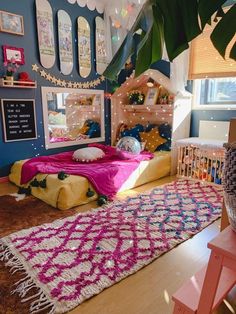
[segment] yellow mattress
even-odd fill
[[[32,195],[40,199],[54,207],[64,210],[83,204],[85,204],[96,199],[97,199],[97,194],[89,198],[86,195],[88,188],[94,189],[86,177],[71,175],[64,180],[59,180],[56,174],[44,175],[46,174],[39,174],[35,176],[39,181],[43,179],[47,176],[47,186],[45,189],[38,187],[32,187]],[[165,176],[169,175],[171,166],[170,152],[155,152],[155,155],[153,159],[146,161],[142,161],[139,166],[130,176],[120,189],[119,192],[127,190],[158,179]],[[20,186],[21,170],[22,166],[26,160],[22,160],[14,163],[11,169],[11,172],[9,176],[9,180],[19,186]]]

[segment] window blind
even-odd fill
[[[231,77],[236,76],[236,61],[229,58],[229,54],[232,47],[236,40],[236,35],[235,35],[227,48],[226,53],[226,58],[224,59],[218,52],[215,48],[211,41],[210,36],[215,25],[209,26],[207,24],[202,34],[200,35],[192,41],[190,53],[189,79],[201,79],[219,77]]]

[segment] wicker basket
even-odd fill
[[[226,208],[230,224],[233,230],[236,232],[236,142],[233,143],[224,145],[226,149],[225,157],[224,174],[224,196]]]

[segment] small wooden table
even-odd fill
[[[236,233],[229,227],[228,227],[211,241],[207,244],[211,251],[211,255],[207,267],[205,267],[188,281],[174,294],[172,298],[175,303],[174,314],[210,314],[213,310],[217,308],[227,294],[236,283]]]

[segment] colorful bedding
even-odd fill
[[[32,195],[38,198],[52,206],[60,209],[65,210],[75,206],[81,205],[97,199],[97,194],[89,198],[86,195],[88,188],[94,189],[92,185],[86,177],[75,175],[70,175],[69,177],[62,181],[57,178],[57,174],[42,174],[40,173],[35,176],[39,182],[40,181],[47,177],[47,185],[46,189],[38,187],[32,188]],[[171,158],[169,152],[154,152],[154,158],[150,160],[141,161],[139,165],[122,185],[118,192],[121,192],[144,184],[158,179],[165,176],[169,175],[171,166]],[[21,179],[22,167],[28,160],[22,160],[14,163],[9,176],[10,181],[14,183],[18,186],[22,186]],[[28,184],[22,185],[27,186]]]
[[[112,147],[99,144],[94,144],[90,146],[97,146],[104,151],[105,157],[96,161],[88,163],[83,163],[75,161],[72,158],[73,152],[67,152],[49,156],[35,157],[25,162],[22,168],[21,179],[21,184],[25,184],[33,179],[33,177],[39,173],[46,174],[57,174],[61,171],[63,171],[67,174],[77,175],[85,177],[90,181],[98,194],[107,195],[111,200],[132,173],[139,165],[141,161],[149,160],[153,158],[153,154],[146,152],[142,152],[131,159],[124,160],[119,157],[116,152],[116,149]]]

